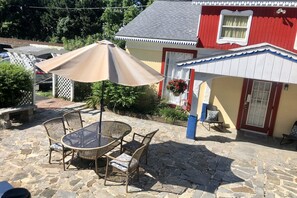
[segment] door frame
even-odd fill
[[[263,132],[267,135],[271,136],[273,133],[274,128],[280,99],[282,89],[283,85],[282,83],[275,82],[271,82],[272,84],[272,89],[274,86],[275,90],[273,94],[271,90],[271,95],[270,100],[268,106],[271,110],[270,116],[266,118],[264,126],[265,132]],[[244,105],[246,98],[246,97],[248,90],[248,84],[252,82],[253,82],[254,79],[244,79],[241,96],[240,103],[237,120],[236,127],[237,131],[238,130],[242,129],[243,118],[244,114]],[[251,127],[251,131],[257,131],[256,126],[255,128]]]
[[[185,49],[173,48],[163,48],[162,53],[161,72],[161,73],[164,77],[165,73],[166,52],[171,52],[186,53],[193,54],[193,56],[194,60],[197,56],[198,51],[196,50]],[[194,69],[190,69],[190,82],[188,86],[188,92],[189,90],[187,105],[186,109],[189,111],[191,108],[192,99],[193,95],[193,89],[195,73]],[[162,96],[165,79],[159,83],[158,97],[161,98]]]

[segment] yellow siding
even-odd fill
[[[206,86],[206,82],[205,82],[201,84],[199,96],[198,100],[198,104],[197,113],[199,119],[201,117],[202,105],[204,98],[204,94]]]
[[[297,85],[291,85],[290,83],[288,90],[282,90],[280,101],[277,114],[276,121],[274,129],[273,136],[277,137],[281,137],[283,133],[289,133],[291,129],[292,126],[297,119],[297,107],[296,103],[297,93]]]
[[[220,111],[220,120],[223,120],[226,125],[232,128],[235,128],[237,120],[238,113],[241,94],[243,79],[239,78],[227,77],[221,77],[213,80],[211,94],[209,103],[217,106]],[[297,91],[297,85],[290,85],[288,91],[282,91],[274,131],[273,136],[280,137],[282,136],[282,133],[289,133],[293,123],[297,120],[297,107],[296,103]],[[161,72],[162,51],[156,50],[151,50],[130,48],[126,50],[129,51],[128,52],[159,72]],[[200,118],[206,83],[202,83],[200,90],[197,112],[198,118]]]
[[[237,119],[240,102],[241,92],[242,90],[243,80],[242,78],[226,77],[221,77],[223,78],[218,78],[213,80],[212,85],[210,100],[210,104],[217,106],[219,111],[220,111],[219,119],[225,122],[226,127],[235,128],[236,126]]]
[[[142,49],[138,49],[130,48],[126,50],[132,55],[136,57],[154,69],[159,72],[161,72],[162,53],[162,51],[148,50]]]

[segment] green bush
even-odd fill
[[[182,108],[177,106],[177,107],[174,108],[170,107],[164,107],[159,110],[159,114],[167,121],[171,123],[173,123],[177,120],[186,121],[188,119],[188,115],[187,111],[183,110]]]
[[[138,112],[136,113],[150,114],[154,114],[155,111],[157,111],[157,108],[160,102],[160,100],[158,97],[156,89],[154,86],[144,86],[143,89],[143,94],[140,94],[134,105],[131,107],[133,111]]]
[[[87,83],[75,82],[74,85],[74,101],[77,102],[81,102],[87,100],[87,98],[89,98],[92,94],[92,88],[91,90],[92,83]]]
[[[33,86],[32,76],[31,72],[26,70],[24,67],[12,64],[8,62],[3,62],[1,63],[0,64],[0,106],[1,108],[6,107],[10,107],[18,105],[21,101],[23,97],[27,92],[32,91],[32,84]]]
[[[116,84],[109,82],[104,83],[106,84],[104,95],[105,96],[104,98],[108,107],[115,109],[125,110],[131,108],[136,102],[141,95],[144,94],[144,88],[143,86],[139,87],[134,87],[124,86]]]
[[[96,82],[91,85],[91,89],[92,95],[87,98],[86,105],[91,108],[97,109],[98,105],[100,105],[102,85],[102,82]]]
[[[144,94],[144,86],[140,87],[132,87],[124,86],[112,83],[108,81],[105,82],[104,95],[104,104],[106,105],[110,108],[122,110],[126,110],[131,108],[136,102],[139,98],[140,96]],[[101,99],[101,92],[102,82],[97,82],[92,85],[92,96],[89,97],[87,101],[87,105],[90,107],[96,108],[99,104]]]

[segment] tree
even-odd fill
[[[32,0],[0,0],[0,36],[5,37],[13,37],[22,39],[26,39],[57,42],[67,39],[73,40],[97,37],[96,38],[111,40],[121,46],[123,46],[123,41],[114,41],[114,34],[123,26],[130,22],[135,17],[149,4],[154,0],[104,0],[100,1],[88,0],[44,0],[40,1]]]
[[[33,3],[39,6],[39,1],[29,0],[0,0],[0,35],[3,37],[14,37],[22,39],[41,39],[43,38],[42,27],[40,22],[40,18],[42,14],[39,10],[32,10],[29,6]]]
[[[63,37],[69,39],[73,39],[76,37],[86,37],[96,33],[101,32],[101,28],[100,17],[102,14],[102,10],[98,9],[89,9],[92,8],[98,8],[102,7],[101,1],[83,0],[85,1],[75,0],[51,0],[45,5],[49,7],[45,12],[41,18],[41,21],[47,32],[48,40],[51,38],[57,42],[61,42]]]

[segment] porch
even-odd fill
[[[190,120],[188,123],[187,133],[195,134],[195,124],[203,113],[203,109],[200,107],[210,104],[219,106],[223,120],[232,128],[258,132],[271,136],[279,137],[284,133],[289,133],[290,129],[296,118],[293,112],[297,110],[294,99],[297,94],[297,55],[281,48],[265,43],[257,45],[250,46],[229,51],[218,54],[182,62],[177,65],[183,68],[195,70],[195,80],[194,84]]]

